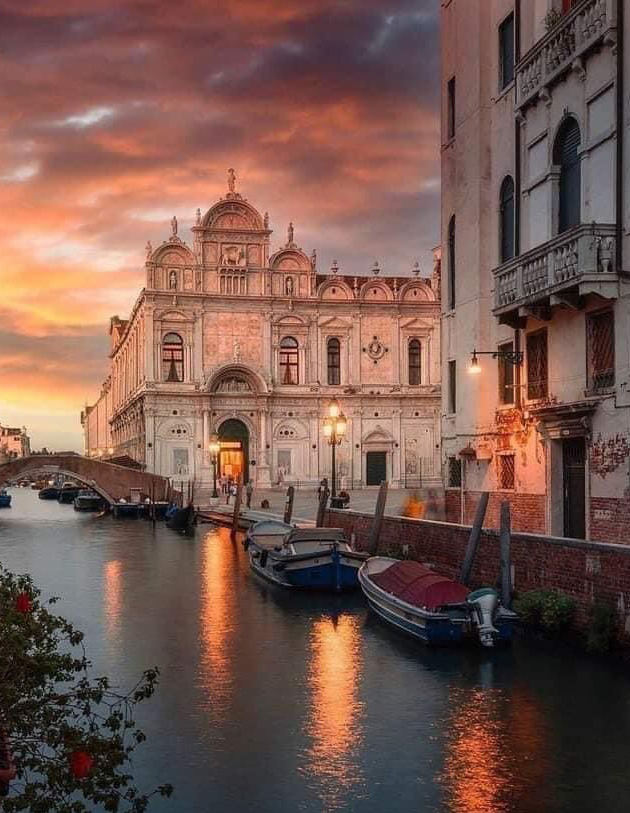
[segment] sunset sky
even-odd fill
[[[236,168],[239,191],[270,218],[273,248],[286,240],[287,221],[294,220],[296,240],[308,253],[316,247],[321,270],[337,259],[343,271],[367,271],[376,259],[387,272],[406,272],[417,258],[426,273],[430,270],[430,248],[439,242],[439,175],[438,0],[182,0],[0,0],[0,424],[27,425],[34,447],[83,450],[79,413],[85,402],[94,401],[107,370],[108,320],[113,313],[125,317],[144,283],[145,244],[166,239],[172,214],[178,216],[180,237],[187,240],[197,206],[204,211],[226,190],[227,167]]]

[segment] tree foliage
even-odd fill
[[[134,706],[154,695],[159,675],[157,667],[146,671],[130,691],[122,692],[113,687],[107,677],[93,677],[83,644],[83,633],[48,608],[57,600],[40,601],[40,593],[28,575],[17,576],[0,567],[0,725],[5,734],[16,771],[8,796],[2,801],[2,809],[8,813],[27,810],[33,813],[82,813],[98,806],[107,811],[145,811],[153,795],[171,796],[172,788],[165,784],[148,793],[141,793],[135,786],[129,770],[132,752],[146,737],[133,721]]]

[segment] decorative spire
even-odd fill
[[[413,267],[412,271],[417,278],[419,276],[421,271],[419,262],[416,260]]]
[[[178,224],[176,216],[174,216],[171,220],[172,235],[177,237]]]
[[[375,277],[376,276],[380,273],[380,269],[378,261],[375,261],[372,268],[372,273]]]
[[[153,250],[151,241],[149,240],[146,245],[146,256],[148,260],[151,257]]]
[[[228,192],[233,195],[235,193],[236,177],[235,172],[233,168],[228,168]]]
[[[331,268],[331,272],[336,275],[339,270],[339,267],[336,258],[332,263]]]
[[[317,266],[317,253],[316,249],[313,249],[311,255],[311,266],[313,270],[315,270]]]
[[[201,212],[200,208],[197,208],[196,213],[196,225],[200,225],[201,223]]]
[[[265,211],[264,215],[263,224],[265,230],[268,230],[269,226],[269,213]]]

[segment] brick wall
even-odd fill
[[[612,498],[596,498],[592,497],[590,503],[590,534],[591,538],[609,540],[621,544],[630,545],[630,497],[620,499]]]
[[[516,531],[545,534],[546,530],[545,511],[545,496],[534,494],[519,494],[507,492],[490,492],[485,521],[485,525],[489,528],[499,529],[500,519],[500,506],[502,501],[508,500],[511,508],[512,528]],[[459,523],[461,519],[461,498],[459,490],[447,490],[445,500],[445,518],[448,523]],[[472,524],[480,497],[482,492],[465,491],[464,522]]]
[[[519,532],[512,534],[511,554],[514,571],[514,588],[517,593],[539,588],[556,589],[574,597],[578,605],[577,624],[584,629],[587,625],[589,609],[594,600],[604,600],[616,607],[619,614],[619,640],[630,647],[630,546],[561,539]],[[463,558],[471,526],[396,517],[385,517],[379,541],[379,552],[399,556],[404,554],[402,545],[408,545],[407,556],[433,565],[438,572],[457,578]],[[472,574],[472,585],[498,585],[500,576],[499,537],[495,530],[483,529]],[[372,515],[345,510],[327,512],[327,524],[355,534],[357,547],[366,547]]]

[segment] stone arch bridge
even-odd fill
[[[0,465],[0,488],[9,481],[28,474],[39,474],[46,476],[61,474],[79,481],[95,491],[110,504],[119,499],[128,497],[132,488],[136,488],[157,500],[168,500],[172,493],[168,479],[152,474],[114,464],[76,455],[35,455],[16,459]]]

